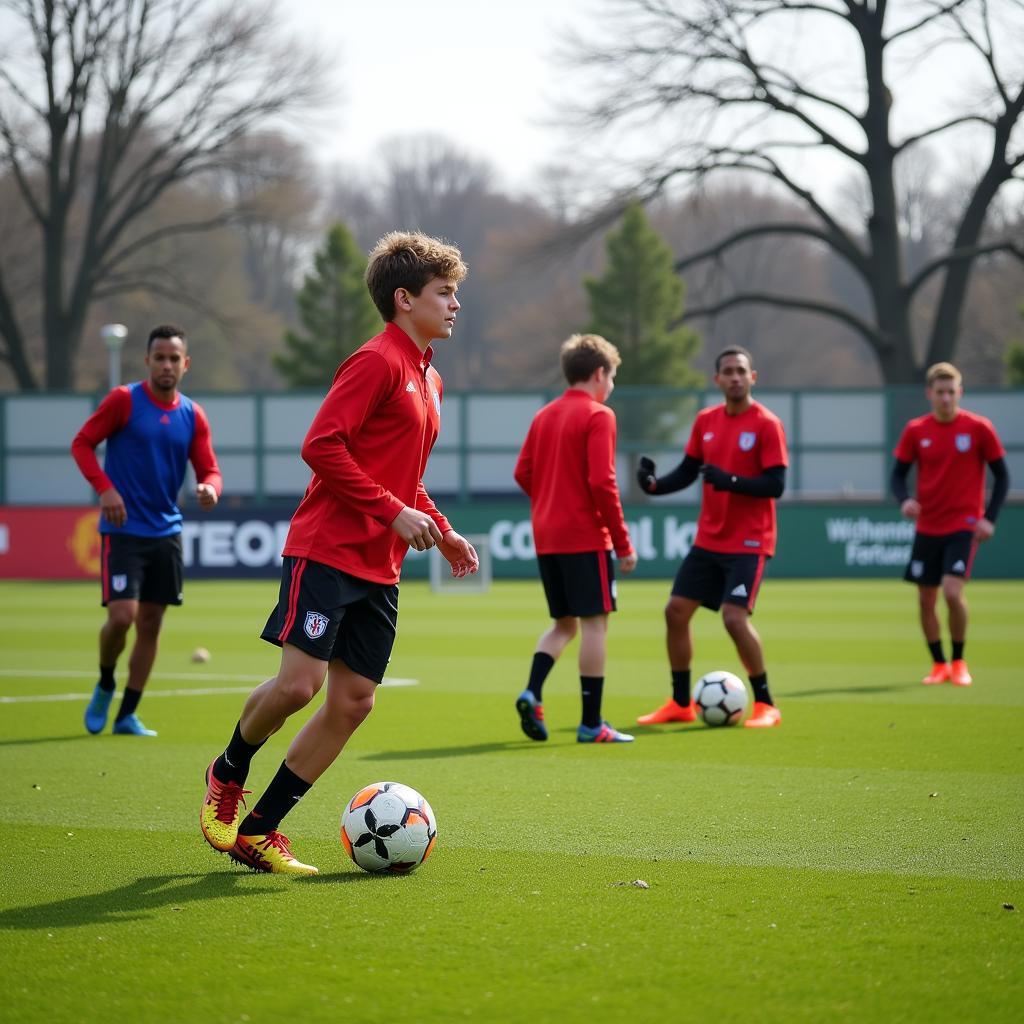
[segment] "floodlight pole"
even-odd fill
[[[121,384],[121,351],[128,333],[126,325],[121,324],[105,324],[100,329],[100,334],[108,350],[108,363],[109,385],[112,390]]]

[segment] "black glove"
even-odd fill
[[[701,470],[706,483],[711,485],[714,490],[726,491],[731,490],[731,474],[712,464],[704,464]]]
[[[643,455],[639,460],[637,472],[637,481],[640,488],[646,493],[654,493],[656,486],[655,464],[653,460]]]

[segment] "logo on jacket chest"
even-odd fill
[[[957,434],[955,437],[955,445],[957,450],[963,453],[969,451],[971,448],[972,439],[970,434]]]
[[[753,432],[745,432],[747,431],[739,433],[738,444],[740,449],[745,452],[749,451],[753,448],[756,441],[756,434]]]

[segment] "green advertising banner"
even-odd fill
[[[772,578],[901,578],[910,553],[915,528],[892,505],[808,504],[781,505],[778,512],[779,534],[777,553],[769,567]],[[528,508],[522,503],[453,505],[447,502],[442,509],[461,534],[487,537],[495,578],[531,578],[536,572]],[[696,536],[697,508],[629,505],[624,509],[639,559],[636,575],[643,578],[672,578]],[[975,578],[1024,578],[1024,506],[1006,506],[1001,513],[995,537],[980,547],[972,572]],[[427,575],[426,556],[410,553],[403,575],[410,579]]]

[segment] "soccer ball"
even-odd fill
[[[436,841],[436,820],[429,804],[417,791],[408,786],[393,782],[378,782],[360,789],[348,803],[342,815],[340,833],[342,843],[354,863],[368,872],[410,873],[430,856]]]
[[[717,670],[706,674],[698,680],[695,690],[694,699],[702,719],[708,726],[729,726],[738,724],[742,717],[747,704],[747,690],[743,682],[735,675],[727,671]]]

